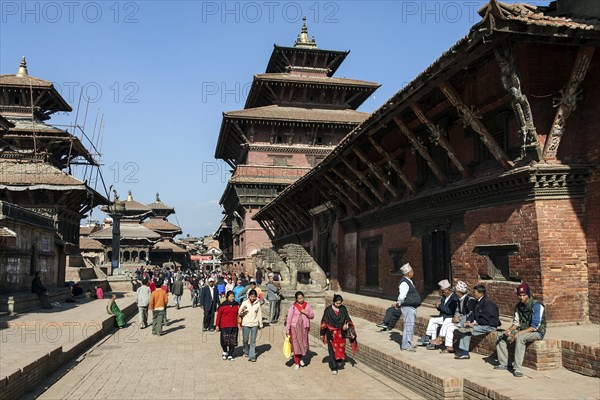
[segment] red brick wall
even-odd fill
[[[509,244],[514,243],[519,244],[518,254],[509,256],[510,273],[511,277],[521,277],[523,281],[529,284],[536,297],[541,297],[541,278],[539,270],[539,251],[537,242],[538,238],[536,220],[536,211],[533,202],[524,204],[511,204],[475,210],[466,212],[464,216],[464,230],[451,234],[452,272],[454,281],[463,280],[471,287],[478,283],[485,284],[490,297],[499,307],[502,315],[512,315],[516,301],[515,290],[518,283],[496,280],[479,281],[479,275],[488,274],[487,257],[475,253],[474,249],[476,245]]]
[[[589,310],[589,317],[592,322],[600,323],[600,265],[599,261],[600,245],[600,171],[596,171],[592,178],[588,182],[585,208],[586,214],[586,227],[588,262],[588,270]]]
[[[588,275],[586,261],[586,242],[583,224],[583,200],[537,200],[536,207],[538,218],[538,223],[540,247],[540,259],[544,292],[544,303],[547,307],[548,317],[552,322],[565,321],[579,321],[588,317]]]

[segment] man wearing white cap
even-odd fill
[[[377,324],[378,327],[382,328],[381,332],[389,331],[394,327],[398,319],[402,316],[404,320],[401,349],[407,351],[415,352],[415,349],[412,344],[414,333],[416,312],[416,308],[420,306],[421,302],[421,298],[412,280],[414,273],[408,262],[401,267],[400,271],[403,275],[399,287],[399,296],[397,302],[392,305],[386,312],[383,323]]]
[[[439,316],[430,318],[428,324],[426,331],[426,337],[424,337],[424,343],[427,343],[427,350],[434,350],[436,346],[437,330],[443,324],[446,319],[450,319],[454,316],[458,303],[458,298],[455,293],[451,289],[451,284],[446,278],[438,283],[442,296],[440,303],[436,308],[439,312]]]
[[[217,309],[219,302],[219,296],[218,289],[215,285],[214,278],[210,277],[208,280],[208,285],[204,286],[201,291],[200,298],[200,306],[204,309],[203,331],[208,331],[206,330],[215,331],[215,313]]]
[[[476,300],[468,294],[469,290],[467,284],[462,281],[458,281],[455,287],[455,293],[458,299],[458,304],[454,316],[450,319],[446,319],[442,325],[439,336],[435,341],[431,341],[436,345],[440,345],[443,343],[445,348],[440,351],[443,353],[453,353],[454,351],[453,345],[454,337],[454,331],[459,327],[463,326],[468,316],[473,313],[476,304]]]

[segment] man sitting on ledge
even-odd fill
[[[454,359],[470,359],[469,351],[471,338],[471,335],[483,335],[495,331],[500,324],[498,307],[486,294],[486,288],[482,285],[476,285],[474,288],[474,297],[477,301],[474,312],[468,318],[463,328],[456,329],[461,333],[459,349]]]
[[[31,292],[37,294],[39,298],[44,309],[49,309],[53,307],[50,304],[48,295],[49,293],[47,288],[42,284],[41,279],[41,271],[35,272],[35,277],[32,282]]]
[[[514,319],[512,325],[499,336],[496,343],[499,365],[493,368],[497,370],[507,370],[508,360],[508,343],[515,343],[515,349],[513,365],[513,375],[516,377],[523,377],[522,364],[525,353],[525,348],[527,343],[543,339],[546,331],[546,318],[543,305],[535,300],[531,298],[531,291],[527,284],[523,283],[517,287],[517,295],[520,301],[516,304]]]
[[[426,334],[422,339],[423,344],[426,344],[428,350],[434,350],[441,342],[437,340],[437,331],[440,326],[445,323],[447,319],[452,319],[455,313],[458,303],[458,296],[452,291],[450,283],[446,278],[438,283],[442,297],[440,303],[436,308],[439,312],[439,316],[430,318],[427,325]]]
[[[421,298],[412,281],[414,273],[408,262],[401,267],[400,272],[404,275],[400,282],[399,289],[399,296],[397,302],[387,309],[383,323],[377,324],[378,327],[382,328],[381,332],[389,331],[393,328],[402,314],[404,320],[404,324],[401,349],[407,351],[415,352],[415,349],[412,342],[414,334],[416,312],[416,308],[420,306],[421,302]]]

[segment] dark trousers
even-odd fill
[[[215,321],[215,312],[213,307],[212,307],[208,309],[206,307],[204,310],[204,314],[203,325],[204,329],[214,329],[215,327],[214,323]]]
[[[233,357],[234,350],[237,344],[238,328],[221,328],[220,342],[223,352],[226,352],[228,356]]]
[[[44,293],[43,293],[38,294],[38,295],[43,308],[45,309],[49,309],[53,307],[50,304],[48,295]]]
[[[400,308],[390,307],[386,310],[385,318],[384,316],[384,322],[390,329],[394,327],[397,322],[402,315],[401,310]]]
[[[335,354],[332,346],[331,339],[332,341],[331,334],[328,332],[326,336],[327,340],[327,344],[329,357],[328,364],[331,371],[334,371],[338,370],[338,362],[342,362],[344,360],[336,360],[335,358]]]

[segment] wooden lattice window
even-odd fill
[[[487,274],[479,274],[484,278],[499,280],[521,280],[518,278],[512,278],[510,271],[510,261],[509,256],[518,253],[519,249],[519,244],[492,244],[490,245],[483,245],[475,246],[475,252],[486,257],[487,263]]]

